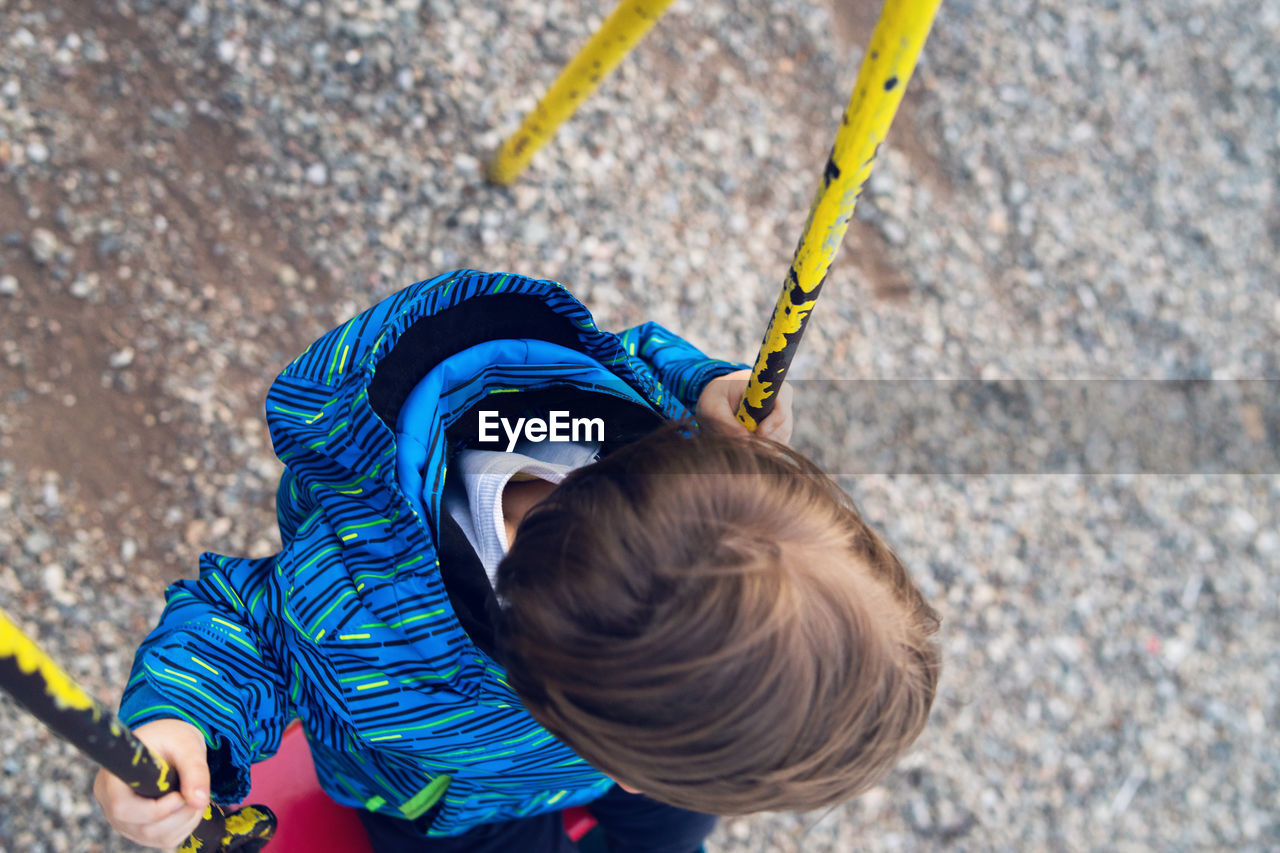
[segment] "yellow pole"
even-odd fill
[[[94,699],[0,609],[0,692],[5,692],[54,732],[134,789],[141,797],[158,798],[180,787],[176,771],[129,732],[110,710]],[[211,802],[206,808],[203,821],[180,847],[178,853],[222,853],[232,851],[251,853],[260,850],[275,829],[276,817],[264,806],[247,806],[231,812]]]
[[[517,132],[507,139],[487,170],[490,180],[503,185],[511,184],[524,170],[533,156],[554,134],[556,130],[598,86],[601,80],[611,72],[653,26],[673,0],[623,0],[583,48],[565,68],[536,107],[524,120]]]
[[[737,419],[753,432],[772,408],[779,389],[830,266],[841,243],[880,146],[895,115],[942,0],[887,0],[872,36],[805,227],[767,329],[749,383],[737,413]]]

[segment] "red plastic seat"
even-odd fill
[[[305,737],[299,723],[295,721],[286,730],[279,750],[272,758],[251,767],[251,792],[245,802],[269,806],[279,819],[273,840],[266,846],[267,853],[372,853],[363,826],[354,810],[335,803],[320,787]],[[563,811],[566,832],[575,843],[596,824],[585,807],[574,807]]]
[[[320,787],[305,737],[299,722],[295,721],[286,730],[279,750],[272,758],[251,767],[251,790],[246,802],[270,807],[277,816],[278,824],[272,840],[265,849],[271,853],[373,853],[355,810],[336,804]]]

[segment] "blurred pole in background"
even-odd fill
[[[554,134],[559,125],[569,118],[584,101],[654,25],[673,0],[623,0],[601,27],[561,73],[541,100],[515,133],[507,139],[488,168],[488,179],[500,184],[510,185],[524,170],[532,157]]]

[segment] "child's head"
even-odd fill
[[[938,622],[892,551],[863,521],[841,489],[802,456],[774,442],[666,428],[573,474],[525,517],[499,572],[498,592],[506,603],[502,650],[511,683],[535,718],[603,772],[660,801],[715,814],[819,807],[851,797],[873,785],[920,733],[930,712],[940,664],[930,637]]]

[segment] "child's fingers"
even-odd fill
[[[204,811],[190,806],[182,806],[174,813],[158,821],[140,824],[121,824],[116,827],[119,832],[137,843],[145,846],[171,850],[181,845],[203,819]]]
[[[175,792],[158,799],[150,799],[139,796],[127,784],[101,770],[110,779],[100,786],[94,787],[105,814],[113,825],[130,824],[143,824],[161,820],[175,813],[186,805],[180,793]]]
[[[207,805],[209,798],[210,776],[207,759],[207,749],[203,736],[198,729],[182,720],[164,719],[151,722],[137,728],[133,733],[154,752],[170,764],[179,776],[181,793],[187,804],[202,809]]]
[[[779,391],[778,398],[772,411],[760,424],[759,433],[764,437],[783,443],[787,443],[791,436],[794,422],[793,415],[793,390],[790,384],[783,384]]]
[[[176,792],[155,800],[141,797],[130,791],[128,795],[120,799],[115,813],[122,823],[143,824],[151,824],[167,819],[189,807],[180,794]]]
[[[759,432],[761,436],[782,443],[787,443],[791,436],[793,426],[790,407],[779,404],[761,424]]]
[[[209,798],[210,774],[207,762],[206,746],[202,736],[198,735],[195,739],[187,739],[171,743],[168,756],[179,776],[182,795],[187,804],[202,810],[208,804]]]
[[[697,402],[696,415],[701,425],[734,435],[743,435],[748,431],[736,418],[737,409],[748,384],[751,371],[743,369],[726,374],[711,381]],[[784,382],[779,390],[775,405],[770,414],[760,423],[758,433],[762,436],[785,443],[790,439],[793,424],[792,411],[793,388]]]
[[[203,736],[197,728],[182,720],[164,719],[139,726],[133,732],[154,754],[165,761],[178,773],[182,789],[155,799],[140,796],[124,782],[104,770],[100,771],[94,785],[94,792],[109,823],[126,837],[146,846],[172,848],[180,844],[199,822],[208,804],[210,782],[206,748]]]

